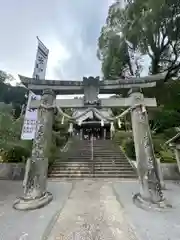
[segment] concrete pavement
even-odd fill
[[[37,210],[25,212],[17,211],[12,208],[12,204],[16,197],[22,195],[22,182],[10,181],[0,181],[0,240],[77,240],[81,239],[88,240],[179,240],[180,232],[180,185],[170,182],[166,182],[167,190],[164,191],[165,195],[174,207],[164,212],[150,211],[145,211],[135,206],[132,201],[133,194],[139,192],[139,186],[137,181],[124,181],[117,179],[86,179],[82,180],[74,180],[48,181],[48,190],[53,193],[54,199],[50,204],[43,208]]]
[[[45,235],[49,234],[49,233],[57,215],[58,215],[65,203],[72,189],[72,183],[66,182],[48,182],[48,189],[53,195],[54,199],[50,204],[43,208],[36,210],[25,212],[14,210],[12,207],[13,202],[17,196],[22,196],[22,182],[16,181],[5,181],[1,180],[0,183],[0,240],[42,240]]]
[[[155,211],[146,211],[136,207],[133,203],[132,197],[135,193],[139,192],[139,186],[138,182],[117,182],[113,184],[114,191],[120,204],[122,205],[128,220],[133,225],[136,232],[140,240],[180,240],[180,185],[174,183],[170,181],[165,181],[166,187],[168,188],[164,192],[166,199],[172,204],[173,208],[167,209],[161,212]]]
[[[136,236],[133,230],[126,220],[123,210],[121,206],[117,201],[112,189],[112,184],[111,180],[105,180],[99,179],[95,180],[87,179],[85,180],[76,181],[73,190],[62,211],[56,223],[53,228],[48,240],[81,240],[79,239],[88,240],[137,240]]]

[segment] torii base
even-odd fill
[[[172,208],[172,205],[170,203],[169,204],[165,198],[163,201],[154,202],[149,199],[143,199],[140,193],[138,193],[133,196],[133,201],[136,206],[145,210],[150,211],[148,210],[157,211],[164,211]]]
[[[48,192],[46,192],[45,195],[44,195],[40,198],[32,199],[20,198],[13,204],[13,208],[17,210],[24,211],[34,210],[37,209],[41,208],[45,206],[51,202],[53,198],[52,194]]]

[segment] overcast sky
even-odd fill
[[[32,76],[33,71],[37,45],[36,35],[38,35],[50,51],[48,63],[47,76],[48,79],[82,79],[82,77],[91,75],[95,76],[100,75],[101,66],[96,56],[97,42],[101,28],[104,23],[107,16],[109,6],[114,0],[1,0],[0,17],[0,29],[1,33],[0,42],[0,69],[7,71],[15,75],[19,74],[28,76]]]

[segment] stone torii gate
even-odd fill
[[[53,113],[54,108],[73,108],[96,109],[103,108],[120,107],[129,108],[122,115],[113,119],[116,119],[129,112],[131,113],[132,125],[137,163],[140,186],[140,192],[133,197],[135,203],[143,207],[168,207],[162,193],[157,167],[157,163],[155,158],[146,108],[153,108],[157,106],[156,98],[145,98],[141,90],[156,87],[156,83],[161,83],[164,78],[164,74],[159,74],[140,78],[136,78],[100,81],[98,77],[96,78],[91,77],[87,78],[83,78],[83,81],[64,81],[42,80],[38,80],[31,78],[20,76],[21,82],[30,90],[37,94],[42,96],[40,101],[35,100],[31,102],[31,108],[38,108],[38,120],[36,128],[36,132],[32,152],[32,156],[27,163],[25,190],[25,195],[13,204],[14,208],[20,210],[29,210],[42,207],[49,203],[53,198],[51,193],[47,192],[46,186],[48,166],[48,156],[51,137]],[[56,95],[63,95],[65,94],[84,94],[84,99],[56,99]],[[124,96],[128,94],[128,97],[119,98],[99,99],[97,94],[121,94]]]

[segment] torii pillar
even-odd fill
[[[46,183],[47,183],[48,165],[49,147],[50,149],[51,144],[52,128],[54,111],[52,106],[55,98],[55,93],[51,90],[44,90],[42,96],[38,110],[38,122],[36,126],[35,138],[34,139],[31,158],[27,161],[25,180],[25,186],[24,196],[20,198],[14,203],[13,207],[18,210],[31,210],[40,208],[48,204],[53,198],[51,193],[47,192],[47,188]]]
[[[134,88],[129,91],[129,94],[132,100],[132,107],[131,116],[133,132],[135,148],[137,165],[138,174],[140,183],[140,193],[136,194],[133,198],[135,204],[141,207],[146,208],[153,208],[157,209],[162,208],[171,207],[171,205],[167,203],[163,195],[162,191],[159,177],[158,172],[158,168],[153,146],[151,134],[149,126],[148,117],[144,103],[144,97],[142,92],[140,88]]]

